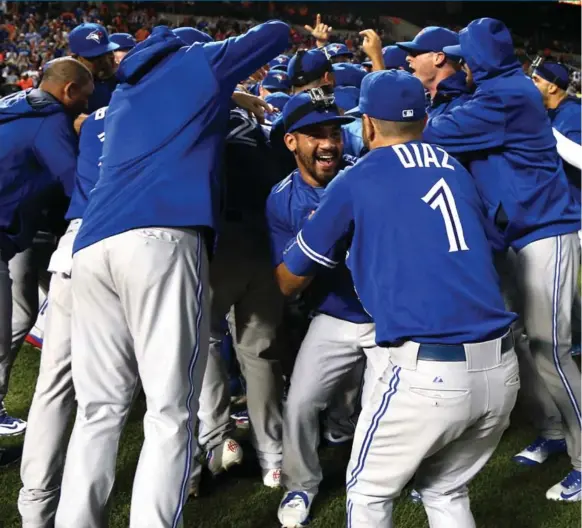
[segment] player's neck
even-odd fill
[[[429,92],[431,100],[433,100],[437,93],[437,89],[440,82],[454,74],[456,72],[451,68],[443,69],[438,70],[433,80],[430,82],[426,88]]]
[[[371,151],[377,148],[388,147],[401,144],[407,143],[413,141],[422,141],[422,135],[414,135],[409,135],[393,137],[385,137],[379,136],[375,137],[373,141],[370,142],[369,147]]]
[[[547,103],[547,108],[551,110],[556,109],[562,102],[564,100],[568,97],[568,95],[566,91],[562,91],[561,93],[549,96]]]

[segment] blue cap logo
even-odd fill
[[[103,36],[102,32],[99,30],[94,30],[86,36],[86,40],[92,40],[99,44],[101,43],[101,40]]]

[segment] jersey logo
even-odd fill
[[[86,36],[86,40],[92,40],[98,44],[100,44],[101,43],[102,33],[100,30],[94,30]]]

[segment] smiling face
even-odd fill
[[[307,183],[324,186],[337,174],[343,152],[343,144],[340,124],[319,124],[305,127],[295,132],[285,135],[285,142],[288,149],[294,153],[298,167],[304,177],[313,181]]]

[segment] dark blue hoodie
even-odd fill
[[[493,19],[485,18],[474,21],[459,34],[462,52],[472,73],[477,89],[469,101],[449,112],[430,120],[424,134],[424,141],[440,144],[453,155],[469,155],[469,167],[487,208],[489,219],[494,221],[503,234],[507,244],[518,250],[536,240],[580,230],[580,208],[571,198],[566,177],[557,151],[549,120],[539,92],[530,79],[526,77],[515,55],[510,33],[502,23]]]
[[[427,108],[429,119],[436,117],[450,111],[469,100],[472,94],[472,90],[467,85],[465,72],[459,71],[441,81],[437,86],[437,91],[434,98],[430,102]]]
[[[48,93],[37,88],[12,94],[0,100],[0,250],[2,260],[7,261],[16,253],[27,249],[31,244],[34,235],[41,225],[44,213],[49,213],[52,205],[61,205],[63,193],[70,198],[74,182],[77,151],[77,136],[72,126],[73,121],[59,101]]]
[[[219,210],[221,161],[227,130],[231,97],[235,86],[289,46],[289,27],[280,21],[271,21],[253,28],[245,34],[225,41],[187,46],[166,26],[155,27],[150,37],[131,50],[121,63],[117,75],[121,82],[112,97],[105,120],[105,137],[99,180],[91,195],[74,247],[76,251],[111,236],[136,228],[152,226],[174,227],[201,226],[215,227]]]

